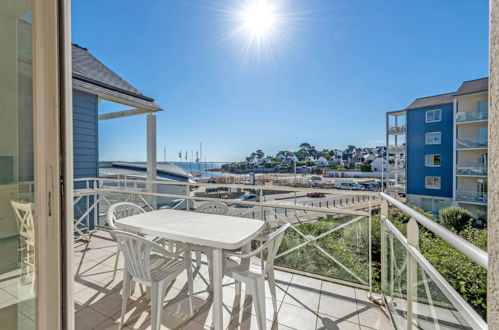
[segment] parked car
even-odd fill
[[[320,198],[325,197],[325,194],[324,193],[316,192],[309,192],[308,194],[307,192],[307,197],[312,198]]]
[[[255,194],[254,194],[248,193],[250,194],[245,194],[239,197],[238,200],[243,201],[248,201],[259,202],[260,200],[260,199],[259,195]]]
[[[367,190],[363,186],[351,180],[347,180],[343,181],[337,180],[335,183],[335,188],[339,189],[350,190]]]

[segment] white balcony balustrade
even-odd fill
[[[456,140],[456,147],[459,149],[476,149],[487,148],[488,146],[488,141],[487,137],[461,137]]]
[[[488,112],[458,112],[456,116],[456,122],[459,123],[470,122],[477,121],[488,120]]]

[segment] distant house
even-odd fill
[[[374,172],[381,172],[382,170],[386,171],[388,169],[392,167],[384,158],[380,157],[378,157],[371,162],[371,170]]]
[[[327,159],[323,156],[320,156],[316,161],[316,165],[321,166],[325,166],[329,165],[329,163]]]

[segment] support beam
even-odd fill
[[[157,141],[156,136],[156,115],[150,113],[147,117],[147,181],[151,182],[156,180],[157,166],[157,158],[156,145]],[[148,184],[148,192],[156,192],[156,184]],[[156,208],[156,197],[151,197],[151,204],[155,210]]]
[[[499,269],[499,1],[490,1],[490,40],[489,81],[489,139],[488,190],[488,251],[489,255],[488,288],[488,300],[487,309],[488,313],[487,317],[489,329],[499,329],[499,272],[496,270]]]
[[[132,109],[120,111],[109,113],[99,115],[98,119],[101,120],[107,120],[119,118],[132,116],[139,115],[147,113],[152,113],[152,111],[144,109],[135,108],[133,109]]]

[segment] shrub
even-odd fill
[[[473,218],[471,214],[468,210],[455,206],[444,208],[439,211],[441,223],[445,226],[458,232],[462,231],[466,228],[471,226],[471,221],[472,223]]]
[[[360,167],[361,172],[371,172],[371,165],[369,164],[362,164]]]

